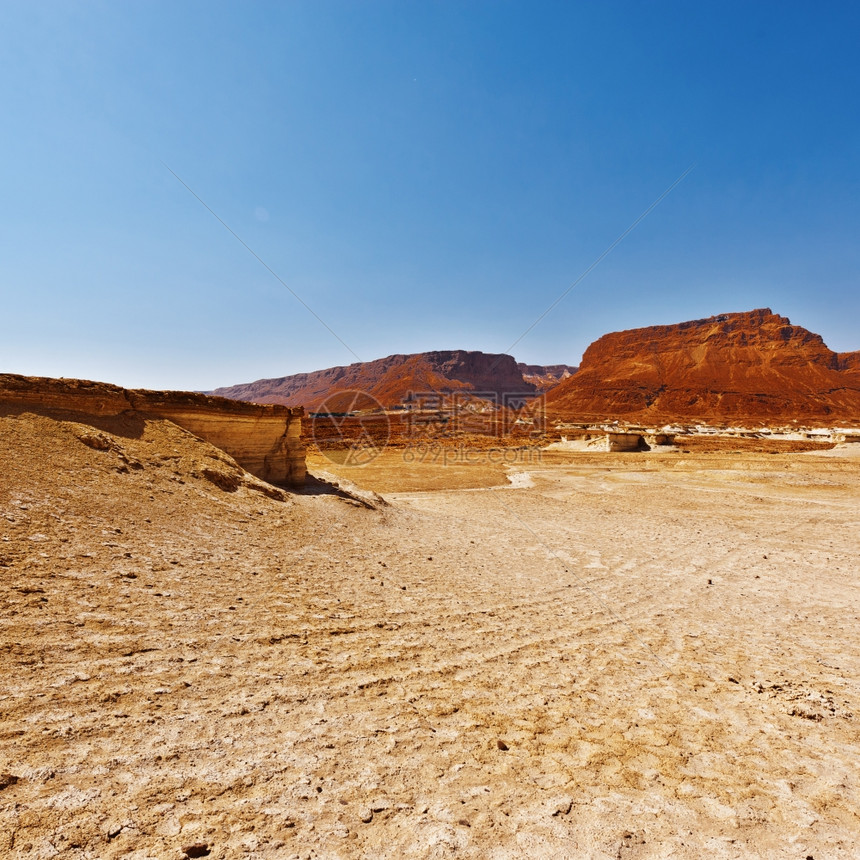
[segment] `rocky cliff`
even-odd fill
[[[270,483],[295,486],[304,484],[306,471],[304,447],[301,438],[302,407],[251,404],[229,399],[185,392],[129,390],[109,384],[79,380],[41,378],[0,374],[0,409],[3,413],[30,412],[79,420],[118,417],[167,419],[229,454],[248,472]]]
[[[722,420],[800,421],[824,423],[860,421],[860,352],[836,354],[825,345],[821,337],[764,308],[748,312],[724,314],[700,320],[606,334],[587,348],[578,372],[551,389],[546,396],[550,414],[588,419],[609,418],[655,421],[683,419]]]
[[[454,350],[405,355],[394,355],[378,360],[278,378],[259,380],[251,383],[216,389],[211,394],[261,403],[292,403],[315,409],[325,401],[329,408],[338,407],[337,393],[347,391],[365,392],[384,406],[391,407],[401,404],[410,393],[437,393],[470,392],[476,395],[489,394],[496,398],[509,394],[535,393],[538,387],[526,381],[512,356],[474,351]],[[348,396],[341,405],[345,408],[360,408],[373,404],[368,397],[366,403]]]
[[[552,387],[576,373],[578,367],[562,364],[542,366],[518,363],[517,367],[523,375],[524,380],[535,385],[537,389],[543,391]]]

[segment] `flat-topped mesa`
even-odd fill
[[[27,411],[59,417],[89,416],[106,418],[124,415],[167,419],[230,455],[248,472],[272,484],[299,486],[304,484],[306,473],[305,449],[301,437],[302,407],[257,404],[189,392],[136,390],[125,389],[111,384],[72,379],[59,379],[0,374],[0,408],[7,412]]]
[[[547,394],[548,412],[590,419],[619,418],[662,422],[685,419],[832,423],[836,421],[855,423],[860,416],[860,353],[835,353],[827,347],[821,337],[764,308],[742,313],[729,313],[698,320],[611,333],[599,338],[587,348],[577,373],[554,387]]]

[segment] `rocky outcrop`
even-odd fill
[[[79,380],[0,375],[0,407],[5,413],[28,412],[78,419],[82,416],[93,418],[127,417],[167,419],[229,454],[248,472],[270,483],[291,486],[303,485],[306,473],[305,452],[301,437],[302,408],[279,405],[260,405],[188,392],[129,390],[109,384]]]
[[[589,420],[615,418],[652,422],[689,419],[712,420],[802,421],[815,423],[856,422],[860,419],[860,352],[836,354],[825,345],[821,337],[766,309],[727,314],[694,321],[607,334],[588,346],[578,372],[547,392],[548,413]]]
[[[852,352],[837,354],[838,362],[840,370],[848,370],[860,372],[860,350]]]
[[[518,363],[517,367],[523,375],[524,380],[533,384],[541,391],[549,389],[561,381],[573,375],[577,371],[577,367],[562,364],[543,366]]]
[[[295,403],[314,410],[325,401],[329,408],[363,408],[372,404],[371,397],[387,408],[402,404],[410,394],[433,393],[446,395],[458,392],[470,392],[476,395],[487,394],[499,400],[506,395],[534,394],[538,389],[533,383],[526,381],[512,356],[501,354],[488,354],[478,351],[452,350],[406,355],[394,355],[378,360],[278,378],[260,380],[250,383],[217,389],[211,394],[261,403]],[[347,397],[343,404],[328,399],[344,391],[364,392],[369,396],[366,403]]]

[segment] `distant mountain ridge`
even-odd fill
[[[836,353],[828,348],[821,337],[764,308],[742,313],[730,313],[682,323],[641,328],[604,335],[587,348],[577,373],[552,388],[547,394],[547,411],[584,420],[614,418],[644,421],[696,419],[701,420],[841,421],[860,422],[860,352]]]
[[[533,384],[540,390],[546,390],[577,372],[577,367],[564,364],[542,366],[519,363],[517,366],[523,375],[524,380]]]
[[[262,403],[276,403],[288,405],[302,405],[311,410],[318,408],[325,402],[332,408],[331,396],[344,391],[362,391],[389,408],[402,404],[410,394],[435,393],[446,395],[458,392],[492,395],[500,400],[506,395],[535,394],[539,386],[525,379],[514,358],[504,354],[489,354],[478,351],[451,350],[428,352],[408,355],[397,354],[376,360],[283,377],[259,380],[249,383],[219,388],[211,393],[230,398]],[[345,408],[351,405],[344,400]]]

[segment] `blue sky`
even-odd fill
[[[577,363],[585,346],[605,332],[767,306],[818,333],[837,351],[860,349],[860,110],[860,53],[856,49],[860,4],[778,2],[355,2],[6,2],[0,8],[0,294],[2,301],[0,371],[91,378],[142,387],[201,389],[306,371],[402,352],[457,348],[502,352],[692,163],[694,170],[512,352],[529,363]],[[349,352],[171,175],[176,172],[349,346]]]

